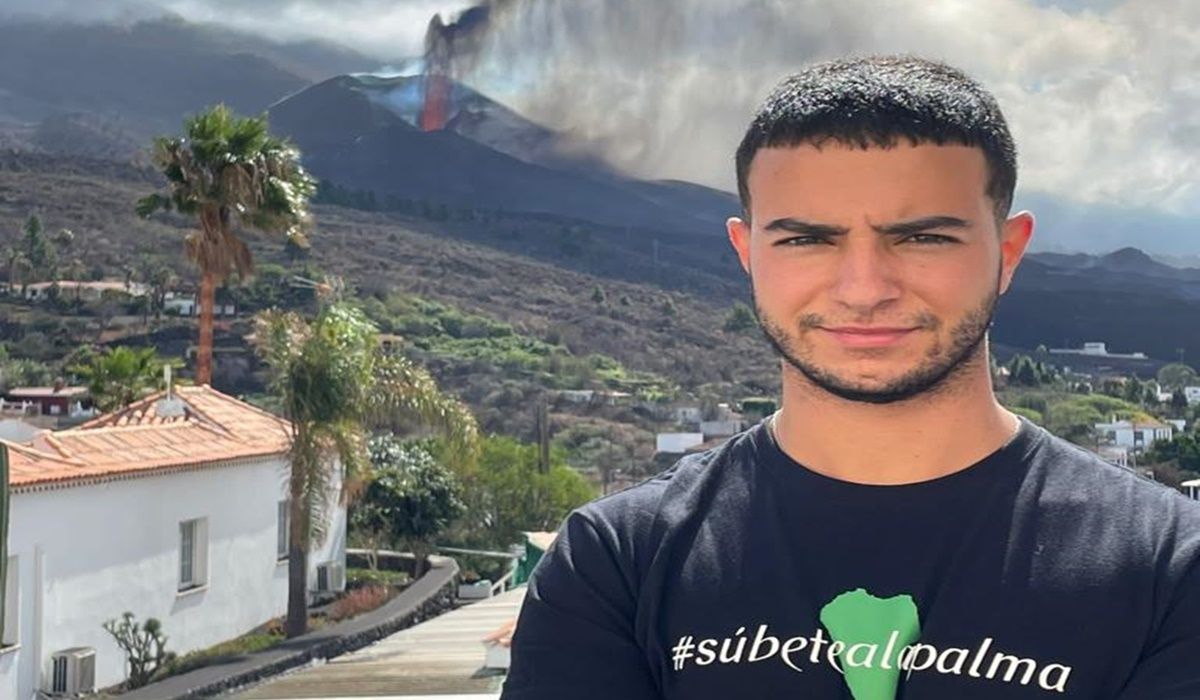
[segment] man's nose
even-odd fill
[[[867,315],[879,307],[899,298],[901,291],[895,261],[888,251],[886,242],[875,240],[846,240],[841,248],[832,291],[832,299],[858,314]]]

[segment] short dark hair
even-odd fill
[[[987,194],[992,198],[998,219],[1008,216],[1016,182],[1016,148],[1000,108],[992,95],[980,84],[960,70],[941,62],[909,56],[874,56],[821,62],[785,79],[770,94],[755,115],[736,153],[737,184],[743,212],[749,219],[750,197],[747,179],[751,163],[758,150],[771,147],[820,146],[827,142],[866,149],[870,147],[891,148],[902,138],[913,144],[952,144],[979,147],[984,153],[988,169]]]

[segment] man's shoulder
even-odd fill
[[[745,458],[747,450],[751,449],[754,433],[762,427],[756,425],[707,450],[683,455],[667,469],[635,485],[616,493],[601,497],[575,510],[598,527],[634,528],[639,530],[649,528],[665,508],[686,504],[699,492],[711,487],[712,482],[721,477],[730,463]]]
[[[1200,510],[1200,502],[1193,501],[1169,485],[1158,481],[1140,470],[1105,460],[1099,455],[1043,430],[1045,436],[1041,448],[1035,458],[1040,460],[1048,478],[1053,478],[1060,487],[1071,486],[1070,492],[1079,497],[1089,497],[1103,502],[1118,501],[1174,501],[1191,504]]]
[[[1036,464],[1025,486],[1036,490],[1036,499],[1040,509],[1093,524],[1122,529],[1126,537],[1145,540],[1147,545],[1168,540],[1200,540],[1200,502],[1189,498],[1172,486],[1155,480],[1139,470],[1107,461],[1096,454],[1047,432],[1044,441],[1034,457]]]

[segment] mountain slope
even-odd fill
[[[305,163],[314,174],[346,187],[473,208],[549,214],[587,220],[607,225],[709,234],[712,239],[721,238],[723,218],[736,211],[736,200],[730,195],[687,183],[645,182],[622,176],[593,158],[573,153],[565,138],[527,120],[465,86],[454,85],[455,112],[444,130],[425,133],[413,126],[420,108],[420,79],[408,77],[339,76],[306,89],[270,107],[272,130],[291,137],[305,154]]]

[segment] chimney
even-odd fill
[[[185,415],[185,405],[182,399],[176,396],[173,391],[172,370],[170,364],[164,364],[164,381],[166,388],[166,395],[155,404],[155,412],[158,418],[168,418],[181,417]]]

